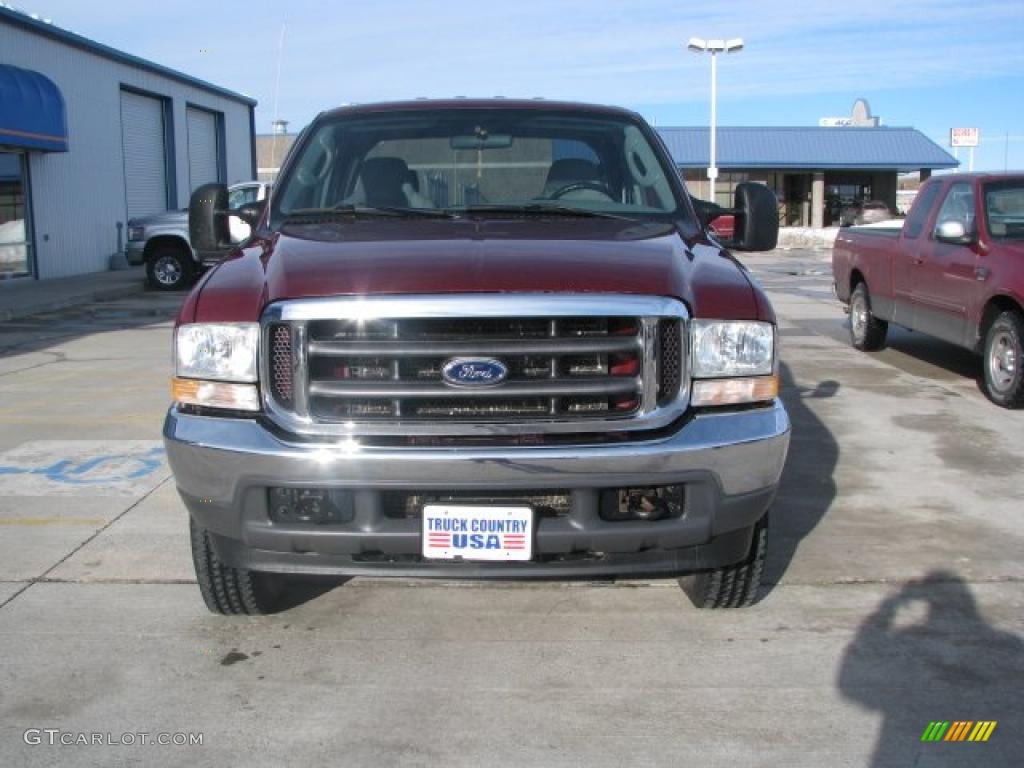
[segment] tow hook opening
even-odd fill
[[[601,518],[607,521],[617,522],[622,521],[653,521],[680,518],[684,511],[685,488],[682,484],[672,485],[615,489],[602,492],[600,511]]]

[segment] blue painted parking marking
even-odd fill
[[[0,454],[0,497],[57,495],[120,496],[140,497],[168,478],[170,473],[162,443],[157,440],[90,440],[48,441],[28,442]]]
[[[78,462],[67,458],[59,460],[48,466],[31,468],[0,465],[0,475],[28,474],[33,475],[41,475],[52,481],[73,484],[100,484],[130,481],[146,476],[160,468],[165,451],[160,447],[154,447],[140,455],[122,454],[112,454],[102,455]],[[112,467],[111,474],[104,475],[97,470],[105,465]]]

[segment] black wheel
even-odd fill
[[[1024,405],[1024,316],[1018,311],[1003,311],[991,324],[986,335],[983,354],[984,366],[984,381],[986,393],[993,402],[1006,408],[1018,408]]]
[[[211,612],[221,614],[247,614],[254,615],[274,612],[283,591],[283,577],[228,566],[220,560],[212,546],[209,533],[190,519],[191,546],[197,581],[204,601]]]
[[[169,291],[181,290],[190,284],[193,272],[193,266],[191,255],[185,249],[169,245],[157,246],[146,260],[147,277],[150,285],[158,290]]]
[[[745,559],[738,564],[686,576],[679,579],[680,586],[697,608],[705,609],[746,607],[752,605],[757,598],[764,566],[767,545],[768,517],[767,512],[755,527],[750,551]]]
[[[874,351],[884,348],[888,327],[888,323],[874,316],[871,309],[871,301],[866,283],[860,281],[853,290],[850,300],[850,318],[851,342],[854,347],[863,351]]]

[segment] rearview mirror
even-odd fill
[[[228,191],[226,185],[218,183],[210,183],[198,187],[190,198],[189,209],[189,236],[192,247],[198,253],[200,258],[222,255],[233,248],[231,244],[228,217]]]
[[[512,146],[513,142],[513,136],[506,134],[488,134],[487,133],[472,135],[458,135],[450,137],[450,148],[457,150],[473,150],[507,148]]]
[[[938,225],[935,235],[936,240],[949,244],[968,245],[974,243],[974,232],[968,230],[964,223],[958,220],[949,220],[943,222]]]
[[[779,228],[777,202],[775,193],[762,183],[744,182],[737,185],[734,200],[734,212],[735,220],[733,237],[727,244],[730,248],[746,251],[769,251],[777,246]]]

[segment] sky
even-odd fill
[[[708,124],[710,60],[685,50],[688,37],[743,37],[745,50],[718,59],[719,125],[817,125],[819,117],[848,115],[855,99],[865,97],[884,125],[916,127],[942,146],[948,146],[950,127],[979,127],[982,143],[975,152],[975,170],[1024,169],[1024,0],[811,0],[807,2],[652,0],[514,0],[510,2],[379,0],[290,0],[233,2],[229,0],[20,0],[13,4],[81,35],[258,99],[257,133],[268,133],[275,114],[290,121],[290,131],[297,131],[321,110],[346,103],[417,97],[477,96],[544,97],[614,104],[635,109],[656,126]],[[967,150],[959,151],[966,170]]]

